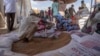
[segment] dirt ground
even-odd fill
[[[7,33],[7,29],[0,29],[0,36],[2,34],[6,34]]]
[[[66,45],[70,42],[71,38],[69,34],[65,33],[61,33],[63,34],[60,34],[58,39],[54,39],[44,38],[35,38],[31,41],[28,43],[23,43],[23,41],[21,40],[15,43],[13,43],[13,48],[11,49],[15,52],[26,54],[31,55],[29,56],[33,55],[43,52],[44,52],[57,49],[62,47]]]

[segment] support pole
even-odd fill
[[[91,5],[90,12],[90,16],[92,12],[92,10],[93,0],[91,0],[91,3],[90,7]]]

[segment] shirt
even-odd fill
[[[4,0],[5,12],[6,13],[12,13],[16,12],[16,0]]]
[[[52,5],[53,12],[53,16],[55,16],[59,13],[59,9],[58,11],[59,7],[58,9],[59,5],[57,2],[54,2]]]

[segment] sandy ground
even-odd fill
[[[0,35],[3,34],[7,33],[7,29],[0,29]]]
[[[23,41],[21,40],[15,43],[13,43],[13,48],[11,49],[15,52],[26,54],[31,55],[38,54],[39,53],[48,51],[57,49],[62,47],[66,45],[70,42],[71,38],[69,34],[65,33],[62,33],[61,36],[60,34],[58,39],[41,38],[32,38],[34,39],[30,42],[28,43],[23,43]]]

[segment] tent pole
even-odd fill
[[[90,13],[90,16],[92,12],[92,8],[93,0],[91,0],[91,4]]]

